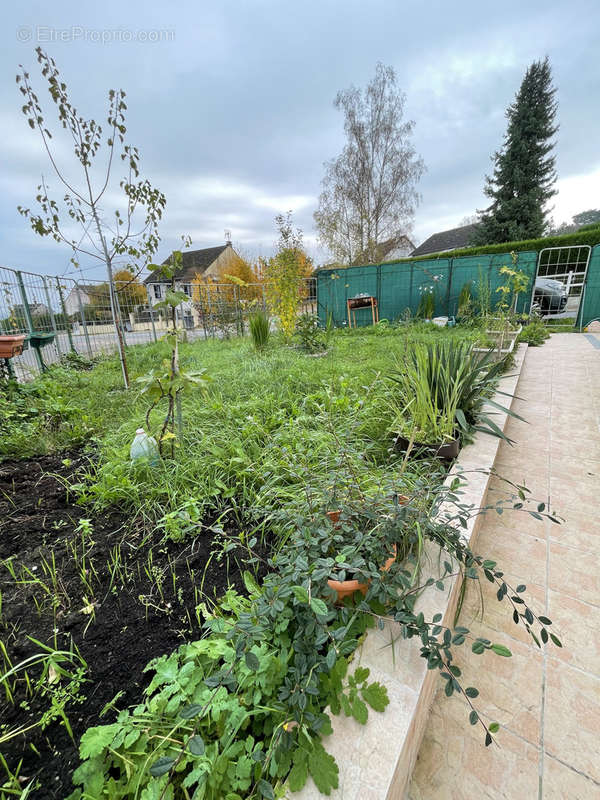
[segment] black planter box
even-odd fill
[[[435,457],[449,461],[454,459],[458,456],[460,448],[460,441],[458,437],[448,442],[433,444],[413,442],[411,453],[412,452],[423,457]],[[399,451],[404,452],[409,448],[410,440],[398,434],[394,440],[395,446]]]

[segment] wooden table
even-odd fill
[[[359,297],[347,298],[347,306],[348,324],[349,328],[353,328],[352,320],[354,320],[354,327],[357,327],[356,318],[356,310],[362,308],[371,308],[372,318],[373,325],[374,324],[379,321],[378,305],[377,298],[373,296],[357,296]]]

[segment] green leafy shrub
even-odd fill
[[[518,341],[529,344],[529,346],[540,346],[549,338],[550,334],[546,326],[539,317],[533,317],[529,323],[524,326],[518,338]]]
[[[577,233],[586,233],[591,231],[595,231],[600,236],[600,221],[596,222],[590,223],[582,226],[578,229]]]
[[[307,313],[303,313],[298,318],[296,324],[295,333],[296,337],[299,341],[300,348],[305,352],[312,354],[323,352],[327,349],[327,339],[326,332],[319,327],[319,320],[317,315]]]
[[[64,383],[72,377],[77,381],[77,371],[58,366],[53,366],[36,381],[28,384],[18,384],[15,380],[0,381],[0,455],[15,454],[22,458],[35,448],[37,452],[45,452],[53,446],[66,447],[80,444],[88,438],[91,432],[90,418],[86,409],[81,407],[70,395]]]

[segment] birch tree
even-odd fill
[[[411,140],[415,122],[404,119],[406,97],[398,89],[394,69],[378,63],[374,77],[364,91],[354,86],[337,94],[334,107],[343,113],[346,144],[338,157],[326,163],[319,203],[314,218],[322,242],[339,261],[350,264],[359,260],[369,262],[376,260],[380,245],[386,242],[395,243],[409,231],[419,198],[416,187],[425,169],[423,160],[417,155]]]

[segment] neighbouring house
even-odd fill
[[[391,261],[408,257],[414,249],[415,245],[408,236],[402,235],[400,237],[383,242],[377,247],[377,261]]]
[[[374,259],[370,258],[368,253],[364,252],[358,255],[353,264],[357,266],[366,265],[370,263],[376,264],[385,261],[392,261],[408,257],[414,249],[414,244],[407,235],[401,235],[382,242],[376,246],[375,250]]]
[[[29,322],[24,304],[16,304],[8,309],[9,313],[0,326],[1,333],[5,327],[7,331],[18,329],[23,330],[28,330]],[[47,321],[40,318],[46,318],[49,325],[49,307],[42,303],[32,302],[27,305],[34,327],[45,324]]]
[[[71,289],[64,299],[64,303],[66,314],[70,317],[79,313],[80,309],[91,304],[95,298],[99,305],[102,305],[101,298],[103,294],[105,297],[104,305],[108,307],[109,303],[106,284],[78,284]]]
[[[42,303],[34,302],[30,302],[28,305],[29,311],[32,317],[49,315],[49,310],[48,306]],[[13,315],[20,317],[26,317],[24,306],[21,304],[13,306],[12,311]]]
[[[229,264],[239,257],[229,241],[223,245],[196,250],[182,250],[182,267],[175,275],[175,289],[182,291],[192,297],[192,283],[200,277],[207,280],[216,279],[222,270],[226,272]],[[155,303],[164,298],[166,290],[171,285],[172,279],[161,275],[160,270],[156,269],[144,281],[149,293],[151,301]],[[170,257],[161,263],[165,265],[170,263]]]
[[[410,253],[410,256],[421,256],[432,254],[445,253],[454,250],[469,247],[473,236],[478,226],[478,223],[474,223],[433,234],[420,245]]]

